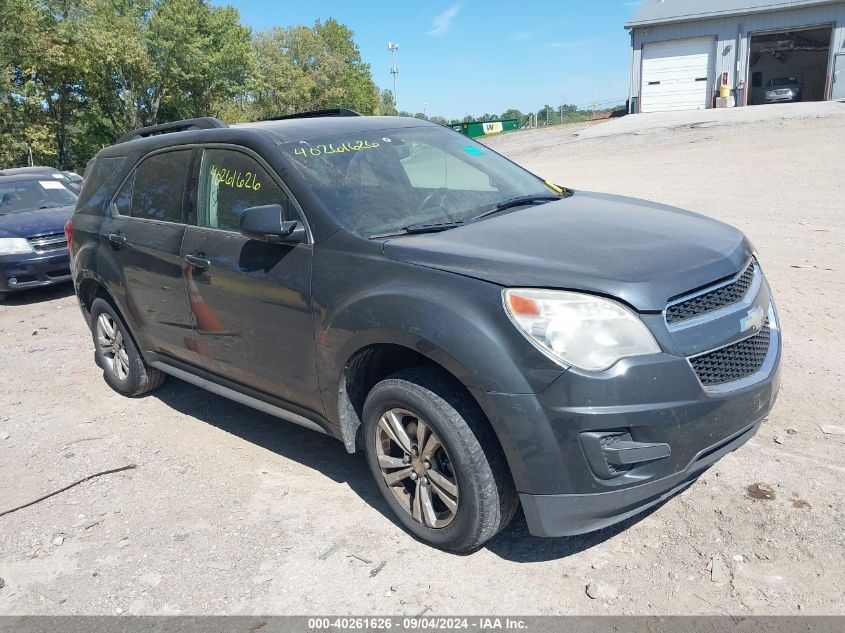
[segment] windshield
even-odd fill
[[[798,83],[797,78],[792,77],[785,78],[775,79],[770,82],[771,87],[776,87],[793,85]]]
[[[353,133],[283,144],[282,149],[321,200],[343,225],[364,237],[395,231],[414,225],[445,224],[464,222],[507,200],[523,196],[547,196],[555,194],[542,180],[474,141],[446,128],[427,126],[421,127]]]
[[[76,204],[77,196],[70,191],[59,181],[46,176],[41,180],[32,179],[0,183],[0,215],[4,215],[38,209],[72,205]]]

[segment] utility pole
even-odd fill
[[[399,111],[398,104],[398,98],[396,86],[397,80],[397,76],[399,71],[396,65],[396,53],[399,49],[399,42],[395,43],[389,40],[388,45],[388,49],[390,50],[392,59],[392,64],[390,72],[393,76],[393,91],[394,101],[396,105],[397,112]]]
[[[563,112],[564,98],[565,97],[561,96],[560,116],[560,122],[562,125],[563,121]]]
[[[423,115],[426,116],[427,116],[427,102],[424,102],[423,105]]]

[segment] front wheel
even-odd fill
[[[433,546],[455,552],[466,552],[476,549],[506,526],[513,517],[517,504],[517,497],[500,446],[478,407],[452,378],[432,368],[418,367],[400,372],[377,384],[368,395],[364,407],[364,433],[368,463],[383,495],[402,524],[415,536]]]

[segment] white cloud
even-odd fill
[[[453,20],[457,15],[461,8],[461,3],[456,3],[451,6],[444,12],[434,17],[431,30],[426,33],[431,36],[439,36],[445,34],[449,29]]]

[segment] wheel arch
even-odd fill
[[[453,358],[432,345],[413,345],[407,340],[398,341],[396,336],[387,339],[365,342],[349,353],[340,373],[335,391],[337,419],[341,429],[343,440],[348,452],[355,452],[360,434],[364,402],[371,389],[380,381],[404,369],[416,366],[425,366],[437,370],[455,383],[481,413],[489,426],[489,421],[480,404],[460,377],[467,375],[466,370]]]

